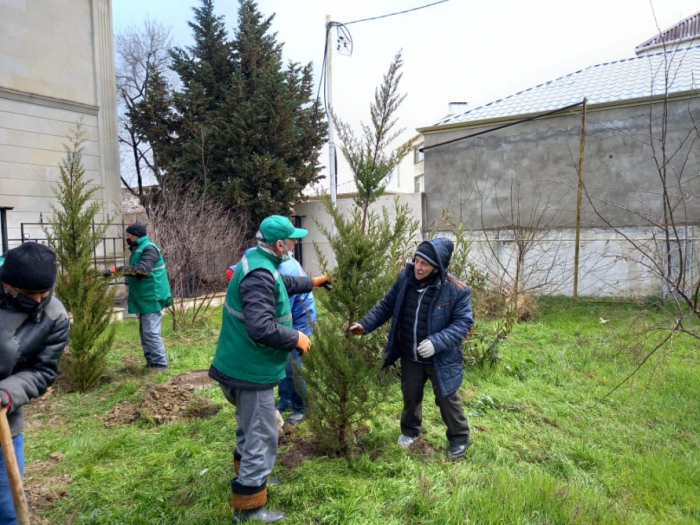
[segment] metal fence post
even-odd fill
[[[12,210],[14,207],[4,206],[0,206],[0,225],[2,241],[2,254],[8,251],[9,247],[8,239],[7,222],[7,218],[6,214],[7,210]]]

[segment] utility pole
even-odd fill
[[[336,152],[334,142],[334,133],[332,115],[332,38],[331,33],[332,29],[331,22],[331,15],[327,15],[326,20],[326,113],[328,124],[329,162],[329,175],[331,202],[335,206],[337,197]],[[335,226],[333,222],[330,229],[333,236],[335,235]]]
[[[584,96],[582,107],[582,117],[580,137],[580,148],[578,172],[577,210],[576,217],[575,245],[574,260],[574,271],[573,294],[574,299],[578,298],[579,262],[580,228],[581,230],[581,211],[583,184],[583,168],[584,160],[585,138],[587,100]]]

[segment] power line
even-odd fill
[[[392,13],[375,17],[357,20],[346,23],[343,25],[349,25],[357,23],[379,19],[389,17],[414,11],[422,9],[429,7],[449,1],[450,0],[440,0],[440,1],[410,9],[399,12]]]

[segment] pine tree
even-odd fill
[[[243,208],[249,215],[251,237],[263,218],[271,214],[289,214],[291,207],[303,198],[302,191],[307,185],[320,179],[319,155],[326,138],[325,121],[318,102],[313,98],[313,71],[310,63],[305,66],[292,62],[284,67],[282,61],[282,47],[270,31],[272,17],[264,19],[254,0],[240,0],[238,23],[234,38],[229,40],[223,17],[214,15],[214,0],[201,0],[201,6],[194,9],[194,20],[189,23],[194,35],[195,44],[185,49],[173,49],[171,67],[180,78],[181,90],[164,93],[164,82],[153,78],[144,102],[139,107],[139,132],[152,144],[155,162],[164,175],[159,182],[180,187],[196,180],[199,188],[234,209]]]
[[[225,125],[225,135],[228,139],[230,172],[221,182],[227,201],[231,204],[245,207],[250,214],[251,235],[265,216],[273,214],[288,215],[292,205],[301,200],[303,189],[309,184],[320,180],[319,154],[326,137],[323,114],[313,98],[312,64],[303,67],[296,63],[289,63],[285,71],[282,62],[282,45],[277,43],[274,34],[270,34],[270,28],[274,15],[264,20],[254,0],[240,0],[238,25],[232,45],[235,64],[233,87],[223,107],[223,113],[230,116]]]
[[[70,382],[81,391],[87,390],[97,382],[104,372],[106,359],[114,340],[116,325],[110,321],[114,300],[115,290],[93,265],[94,253],[104,237],[112,219],[102,224],[94,223],[101,210],[100,204],[91,200],[100,187],[90,186],[82,164],[82,134],[78,126],[60,166],[60,180],[55,190],[58,206],[53,206],[53,216],[45,230],[49,243],[56,253],[58,261],[63,270],[56,282],[55,293],[72,315],[72,325],[68,343],[70,353],[63,359],[62,364]]]
[[[386,340],[386,328],[361,338],[345,335],[350,325],[368,313],[394,283],[418,231],[418,223],[411,220],[408,207],[395,201],[393,212],[385,208],[379,214],[370,208],[380,196],[394,167],[405,153],[405,149],[387,153],[395,124],[393,116],[404,98],[398,94],[401,60],[400,53],[394,60],[370,107],[373,126],[363,126],[363,138],[357,139],[348,125],[342,125],[342,151],[352,169],[359,190],[355,205],[347,219],[328,199],[324,203],[334,221],[336,234],[322,228],[334,253],[335,267],[317,250],[320,265],[324,272],[332,272],[333,292],[317,294],[324,312],[314,328],[313,347],[305,361],[304,376],[309,387],[310,425],[326,452],[347,455],[351,452],[358,426],[373,415],[387,390],[384,383],[390,377],[379,373],[383,360],[383,346]]]

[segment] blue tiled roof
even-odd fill
[[[449,124],[473,122],[498,118],[521,116],[553,110],[577,103],[587,96],[589,106],[595,104],[621,102],[658,95],[688,92],[700,88],[700,45],[686,48],[651,54],[595,65],[465,112],[445,118],[438,122],[437,126]],[[669,86],[666,90],[664,70],[668,70]]]

